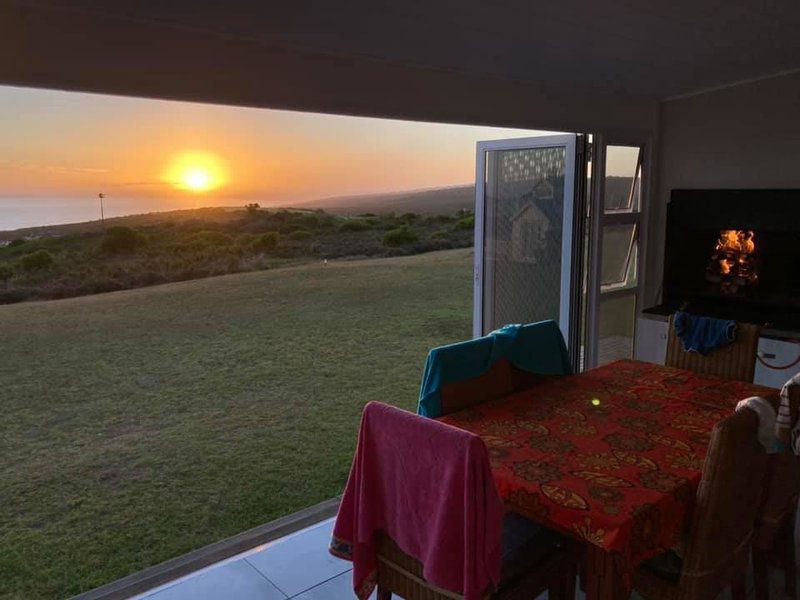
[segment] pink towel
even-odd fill
[[[487,451],[483,441],[477,435],[387,405],[371,402],[364,409],[355,457],[336,521],[330,550],[334,555],[354,561],[353,578],[355,594],[363,600],[374,590],[377,561],[374,537],[377,530],[384,530],[404,552],[414,557],[424,565],[424,578],[433,585],[463,595],[466,600],[480,599],[490,584],[499,584],[501,569],[501,536],[504,507],[493,483]]]

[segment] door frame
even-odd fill
[[[579,323],[574,322],[573,295],[579,301],[580,289],[575,295],[573,267],[575,263],[573,238],[575,229],[575,200],[577,164],[578,158],[576,154],[579,138],[577,133],[527,138],[519,138],[478,142],[476,146],[476,190],[473,289],[473,337],[484,336],[484,284],[486,276],[486,262],[484,258],[484,242],[486,235],[486,190],[487,152],[494,151],[530,149],[565,146],[564,189],[564,206],[562,219],[561,280],[559,315],[559,325],[565,340],[577,339],[574,334]],[[585,139],[581,135],[581,143]]]

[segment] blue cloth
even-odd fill
[[[673,322],[676,334],[681,340],[685,351],[695,351],[703,355],[707,354],[713,350],[731,342],[734,338],[736,325],[734,321],[699,316],[683,312],[676,312]]]
[[[420,415],[432,418],[441,417],[441,402],[440,391],[442,386],[483,375],[499,360],[505,357],[516,367],[534,374],[549,375],[566,375],[572,372],[565,342],[558,326],[554,321],[550,320],[526,325],[508,325],[481,338],[435,348],[429,352],[424,370],[417,411]]]

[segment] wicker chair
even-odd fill
[[[705,600],[717,597],[722,590],[730,586],[733,600],[744,600],[746,593],[745,579],[754,532],[754,524],[762,493],[767,456],[757,440],[758,416],[750,410],[743,410],[721,421],[715,426],[703,468],[703,473],[686,545],[686,552],[683,558],[671,551],[643,563],[634,576],[634,587],[646,600]]]
[[[791,598],[796,598],[797,573],[795,551],[795,524],[800,492],[800,458],[791,452],[769,455],[762,503],[756,521],[756,527],[753,546],[753,557],[755,592],[756,600],[767,600],[769,596],[769,567],[773,566],[784,570],[785,593]],[[800,406],[800,389],[795,388],[790,391],[790,397],[793,423],[797,420]],[[777,409],[778,400],[774,400]]]
[[[442,414],[445,415],[496,399],[530,387],[541,381],[542,376],[530,373],[517,368],[506,358],[501,358],[487,372],[479,376],[448,384],[442,386],[440,391],[442,406]]]
[[[719,376],[724,378],[752,382],[754,375],[758,343],[761,329],[758,325],[743,323],[736,323],[736,340],[705,355],[695,352],[688,352],[683,349],[682,343],[675,332],[674,317],[670,317],[666,358],[666,365],[678,368],[690,370],[699,374]]]
[[[550,600],[573,600],[575,596],[575,581],[581,556],[579,547],[554,533],[510,512],[504,521],[502,581],[497,589],[487,590],[484,598],[494,600],[530,600],[547,591]],[[377,600],[389,600],[393,593],[406,600],[461,600],[461,595],[433,586],[425,580],[421,563],[401,550],[389,536],[381,532],[377,540],[378,553]]]

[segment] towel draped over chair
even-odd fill
[[[501,537],[504,508],[493,482],[487,449],[480,437],[466,431],[383,404],[372,402],[364,408],[356,453],[334,528],[331,554],[353,561],[354,590],[361,600],[365,600],[374,589],[377,564],[376,534],[386,532],[402,551],[424,564],[424,578],[435,586],[461,594],[467,600],[481,599],[488,588],[499,583],[501,576]]]

